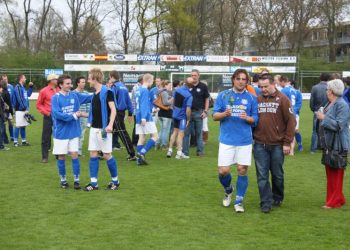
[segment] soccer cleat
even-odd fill
[[[14,142],[14,147],[19,147],[19,146],[18,142]]]
[[[115,184],[114,182],[111,182],[107,185],[106,190],[118,190],[120,185],[120,183],[119,182]]]
[[[84,187],[84,191],[90,192],[88,191],[98,190],[98,185],[95,186],[90,183],[88,184]]]
[[[135,156],[129,156],[128,158],[127,156],[127,161],[136,161],[137,159],[137,157]]]
[[[74,182],[74,189],[76,190],[80,190],[81,188],[80,183],[78,182]]]
[[[137,162],[138,165],[148,165],[147,161],[145,159],[145,155],[138,153],[137,156],[138,159]]]
[[[225,193],[223,201],[223,206],[225,207],[229,207],[231,203],[232,199],[232,193],[234,192],[232,192],[229,194]]]
[[[61,188],[65,189],[69,188],[69,185],[67,181],[63,181],[62,183],[61,181]]]
[[[239,203],[234,205],[234,209],[236,213],[244,213],[244,208],[242,203]]]
[[[45,158],[41,160],[41,163],[48,163],[48,159],[45,159]]]
[[[269,213],[270,213],[271,209],[272,208],[267,207],[263,207],[262,209],[261,207],[261,211],[266,214]]]
[[[0,151],[7,151],[11,149],[7,147],[2,147],[4,148],[0,148]]]
[[[191,158],[183,153],[181,154],[176,154],[175,158],[178,159],[188,159]]]
[[[166,157],[169,158],[171,158],[172,154],[172,151],[170,150],[168,150]]]
[[[120,145],[119,147],[115,146],[114,148],[113,146],[113,151],[120,151],[121,149]]]
[[[303,150],[303,145],[298,145],[298,151],[302,152],[304,149]]]
[[[20,145],[25,146],[30,146],[30,144],[26,142],[22,142],[22,144]]]

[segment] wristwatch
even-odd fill
[[[204,110],[203,112],[206,114],[208,114],[208,111]]]

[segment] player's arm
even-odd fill
[[[113,101],[109,101],[108,104],[109,107],[111,112],[110,111],[109,123],[107,127],[105,128],[106,132],[111,133],[113,130],[113,124],[116,117],[116,109],[115,102]]]
[[[44,115],[47,116],[50,114],[46,112],[44,106],[44,92],[42,91],[40,91],[39,94],[36,104],[36,107],[39,112]]]
[[[91,103],[93,98],[93,94],[89,94],[76,92],[75,93],[77,96],[79,100],[79,103],[82,104]]]
[[[231,111],[233,111],[229,108],[226,108],[224,105],[222,94],[219,94],[215,102],[213,109],[213,114],[212,116],[214,121],[220,121],[227,117],[231,116]]]
[[[80,112],[77,112],[78,114],[75,113],[71,114],[64,113],[61,109],[59,103],[59,99],[57,95],[56,95],[52,97],[52,113],[55,118],[55,119],[69,122],[67,121],[77,120]]]

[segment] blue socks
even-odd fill
[[[237,177],[236,188],[236,199],[235,204],[241,203],[242,202],[246,192],[248,185],[248,176],[239,176]]]
[[[228,194],[229,194],[233,192],[233,189],[231,183],[232,178],[230,173],[224,176],[220,175],[219,174],[219,178],[220,182],[224,188],[227,195]]]
[[[74,182],[79,182],[80,170],[80,163],[79,158],[75,159],[72,159],[72,166],[73,170]]]
[[[295,133],[295,138],[298,145],[302,145],[302,137],[300,133],[298,132]]]
[[[156,143],[153,139],[149,139],[146,144],[141,150],[140,153],[144,155],[153,147],[154,147],[155,143]]]
[[[107,162],[108,168],[110,172],[111,177],[113,182],[116,184],[118,183],[118,174],[117,163],[114,157],[112,156]]]
[[[14,130],[14,142],[18,142],[19,134],[21,134],[22,142],[26,142],[26,132],[25,127],[17,128],[17,126]]]
[[[60,177],[61,178],[61,182],[65,182],[66,180],[66,173],[65,160],[57,160],[57,165]]]
[[[89,163],[90,173],[91,183],[94,187],[95,186],[97,185],[97,181],[99,166],[99,158],[97,157],[91,157]]]
[[[142,148],[143,150],[143,145],[137,145],[137,152],[140,153],[141,153]]]

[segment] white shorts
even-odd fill
[[[112,133],[107,133],[107,137],[103,139],[102,136],[102,129],[92,128],[91,126],[89,136],[89,141],[88,150],[91,151],[101,151],[104,153],[111,153],[112,151]]]
[[[69,139],[53,139],[53,155],[65,155],[71,152],[78,152],[79,148],[79,137],[75,137],[77,138]]]
[[[245,166],[249,166],[251,165],[252,155],[252,143],[251,145],[241,146],[233,146],[220,143],[219,145],[218,162],[218,166],[225,167],[230,166],[234,164],[237,164]]]
[[[296,115],[296,130],[300,129],[299,128],[300,119],[299,115]]]
[[[143,126],[140,124],[136,124],[136,128],[135,130],[136,134],[140,135],[141,134],[152,134],[157,133],[157,128],[155,124],[155,122],[151,121],[150,122],[146,122],[146,124],[147,125]]]
[[[15,122],[16,127],[25,127],[29,125],[29,123],[25,120],[24,116],[26,112],[24,111],[16,111],[15,114]]]

